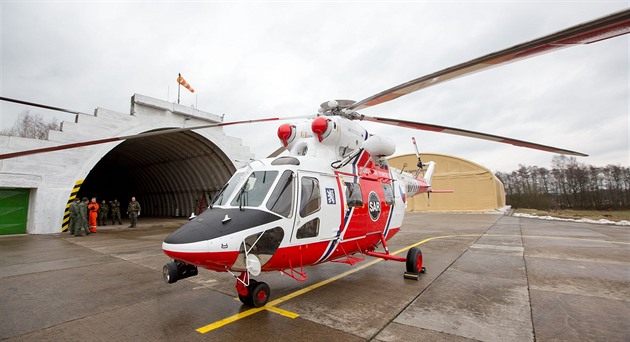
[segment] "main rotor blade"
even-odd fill
[[[42,153],[62,150],[100,144],[118,141],[134,139],[167,134],[216,127],[220,127],[241,124],[264,122],[270,121],[289,120],[309,118],[315,117],[312,115],[307,116],[302,116],[279,118],[270,118],[247,120],[240,121],[226,122],[196,126],[181,128],[166,129],[158,131],[154,131],[124,136],[107,138],[80,142],[61,145],[35,149],[9,153],[0,154],[0,160]]]
[[[4,97],[0,96],[0,100],[3,101],[12,102],[25,105],[43,108],[46,109],[64,112],[74,114],[92,115],[86,113],[70,110],[62,108],[45,105],[16,99]]]
[[[580,44],[588,44],[630,33],[630,9],[629,9],[571,27],[561,31],[493,53],[484,56],[410,81],[391,88],[355,103],[347,109],[352,110],[358,110],[386,102],[411,93],[440,83],[487,69],[545,53]]]
[[[374,122],[415,129],[456,135],[497,142],[509,144],[517,146],[540,150],[554,153],[578,156],[588,156],[587,154],[559,148],[539,144],[500,136],[473,131],[449,127],[431,124],[416,122],[395,119],[376,117],[364,116],[362,120]]]

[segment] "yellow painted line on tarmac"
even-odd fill
[[[263,307],[250,309],[202,327],[195,330],[200,333],[206,333],[213,330],[234,322],[264,310],[268,310],[272,312],[280,313],[280,311],[290,314],[288,317],[294,318],[299,316],[297,314],[284,310],[276,308],[276,306],[286,301],[294,298],[342,278],[371,266],[379,262],[383,261],[383,259],[376,259],[368,263],[357,267],[350,270],[314,284],[274,300],[269,302]],[[433,238],[426,239],[397,251],[391,254],[397,254],[411,248],[440,237],[435,237]]]
[[[294,319],[300,316],[298,314],[272,306],[273,307],[269,307],[265,309],[267,310],[276,313],[289,318]]]
[[[261,311],[266,310],[266,307],[262,307],[258,308],[253,308],[235,315],[226,318],[205,326],[200,328],[196,329],[196,331],[203,334],[215,329],[219,328],[223,326],[249,316]]]
[[[290,318],[298,318],[298,314],[285,310],[276,307],[284,302],[304,294],[335,281],[371,266],[385,260],[379,258],[360,266],[294,292],[269,302],[264,307],[256,308],[252,308],[245,311],[196,329],[197,332],[204,334],[211,331],[249,316],[264,310],[270,311]],[[590,241],[595,242],[619,244],[630,245],[630,243],[613,241],[589,239],[561,237],[548,236],[505,234],[460,234],[456,235],[451,235],[439,236],[428,238],[414,244],[407,246],[396,251],[390,254],[395,255],[433,240],[460,237],[478,237],[482,236],[501,237],[549,238]]]

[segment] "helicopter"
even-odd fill
[[[215,197],[207,209],[167,236],[162,243],[162,251],[173,260],[163,266],[163,278],[169,284],[197,275],[200,267],[208,270],[227,273],[235,279],[235,288],[241,302],[247,306],[262,307],[270,300],[271,290],[268,284],[252,279],[264,272],[279,272],[300,282],[308,279],[304,268],[328,262],[338,262],[352,265],[362,260],[364,255],[406,263],[404,278],[417,280],[424,271],[422,251],[416,247],[410,248],[404,258],[389,253],[387,242],[401,230],[408,197],[421,194],[447,193],[452,191],[432,189],[432,178],[437,165],[433,162],[422,163],[417,147],[418,171],[413,174],[388,166],[387,159],[397,148],[390,138],[369,133],[359,122],[365,121],[481,139],[566,155],[587,156],[580,152],[474,131],[419,122],[363,115],[357,111],[387,102],[416,91],[483,70],[575,45],[588,44],[630,33],[630,10],[625,10],[465,62],[393,87],[359,101],[345,100],[330,100],[321,104],[316,114],[299,118],[269,118],[173,129],[2,154],[0,160],[32,154],[181,131],[277,120],[301,120],[281,124],[276,131],[281,148],[268,158],[253,161],[237,170]],[[19,101],[0,97],[5,101]]]
[[[168,284],[198,274],[198,267],[231,274],[236,280],[236,290],[242,303],[255,307],[265,306],[270,297],[270,287],[251,278],[263,272],[278,271],[298,281],[307,280],[304,268],[330,261],[353,264],[364,259],[354,256],[360,254],[406,263],[405,279],[416,279],[424,272],[422,251],[416,247],[410,248],[405,258],[390,254],[386,243],[401,229],[408,197],[426,193],[451,191],[432,189],[432,176],[437,164],[428,161],[423,176],[418,175],[424,168],[416,146],[419,172],[413,175],[388,166],[385,158],[395,153],[395,145],[391,139],[369,133],[357,122],[362,120],[478,138],[567,155],[586,156],[582,153],[483,133],[429,124],[361,115],[357,110],[383,103],[429,86],[484,69],[575,44],[587,44],[630,32],[630,11],[624,11],[613,15],[586,23],[407,82],[357,102],[349,100],[332,100],[321,104],[316,117],[299,123],[284,123],[278,127],[277,135],[286,153],[250,163],[237,171],[218,194],[208,209],[165,238],[162,248],[164,253],[174,260],[163,266],[164,279]]]

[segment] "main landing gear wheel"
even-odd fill
[[[265,305],[268,301],[270,296],[270,287],[266,283],[262,282],[257,282],[256,280],[250,279],[250,283],[248,287],[248,294],[244,296],[239,294],[239,299],[243,304],[254,307],[261,307]]]
[[[425,273],[426,269],[423,265],[423,259],[421,250],[417,247],[413,247],[408,251],[406,259],[406,271],[404,275],[404,279],[409,279],[418,280],[420,273]]]

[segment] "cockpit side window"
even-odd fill
[[[321,199],[319,181],[315,178],[307,177],[303,177],[301,181],[301,193],[300,208],[299,212],[301,217],[305,217],[319,210],[321,206]]]
[[[278,171],[254,171],[250,175],[239,191],[238,195],[232,200],[231,205],[241,207],[245,206],[254,207],[260,206],[263,202],[272,185],[278,174]]]
[[[224,186],[215,198],[213,204],[214,205],[219,206],[226,205],[229,198],[233,192],[242,176],[243,176],[243,172],[240,172],[233,175],[231,179]]]
[[[292,171],[286,170],[281,176],[266,205],[267,209],[278,214],[288,218],[292,217],[293,198],[295,178]]]

